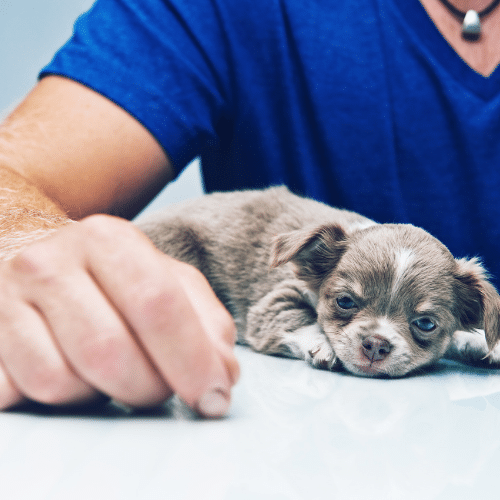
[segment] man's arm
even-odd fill
[[[143,126],[122,109],[104,97],[73,81],[59,77],[51,76],[43,79],[0,128],[0,166],[6,167],[37,187],[70,217],[78,219],[94,213],[108,213],[128,217],[132,216],[169,181],[173,178],[173,170],[163,149]]]
[[[22,248],[36,240],[45,237],[60,227],[70,222],[66,214],[56,205],[40,193],[38,189],[28,183],[21,177],[8,169],[0,167],[0,261],[10,259],[17,255]]]
[[[26,397],[46,403],[61,404],[84,401],[101,392],[132,406],[155,405],[176,392],[191,406],[207,416],[219,416],[227,411],[231,387],[238,377],[238,366],[233,353],[234,323],[198,271],[163,255],[133,226],[122,219],[106,216],[85,217],[96,212],[131,216],[174,175],[163,149],[142,125],[110,101],[77,83],[58,77],[48,77],[41,82],[0,128],[0,249],[8,259],[0,268],[0,408],[7,408]],[[84,219],[74,224],[70,219]]]

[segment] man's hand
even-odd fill
[[[65,404],[90,400],[101,392],[134,407],[157,405],[175,393],[204,416],[221,416],[227,411],[231,387],[238,377],[238,367],[232,351],[235,329],[231,318],[200,273],[196,269],[164,256],[131,224],[122,219],[91,214],[110,213],[132,218],[175,174],[171,162],[160,144],[137,120],[112,102],[84,86],[64,78],[50,76],[40,82],[0,128],[0,259],[10,259],[0,264],[0,409],[10,407],[26,398],[50,404]],[[83,220],[72,224],[68,218]]]
[[[45,239],[33,243],[11,260],[0,263],[0,409],[11,407],[26,398],[49,404],[67,404],[87,401],[102,393],[133,407],[158,406],[175,392],[190,406],[203,415],[213,417],[224,415],[229,407],[231,388],[238,378],[239,369],[232,350],[235,339],[235,327],[230,315],[216,297],[204,277],[196,269],[163,255],[129,222],[109,216],[91,216],[77,223],[67,225]]]

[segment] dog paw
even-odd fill
[[[309,364],[315,368],[331,370],[335,363],[336,357],[334,351],[327,338],[320,328],[317,323],[299,329],[294,332],[287,333],[283,343],[295,358],[303,359]]]
[[[306,358],[306,360],[309,364],[315,368],[330,370],[332,369],[335,363],[336,359],[335,353],[331,347],[326,341],[322,343],[317,345],[308,351]]]

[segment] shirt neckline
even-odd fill
[[[488,100],[498,95],[500,87],[500,66],[499,64],[489,76],[485,76],[477,72],[466,63],[448,42],[438,29],[419,0],[387,0],[387,3],[391,3],[394,10],[402,19],[413,37],[418,39],[418,43],[425,48],[428,55],[457,81],[482,98]]]

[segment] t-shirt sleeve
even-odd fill
[[[52,74],[64,76],[79,82],[102,94],[126,110],[147,128],[167,152],[177,172],[210,144],[217,140],[217,124],[228,112],[230,99],[228,58],[222,23],[216,7],[216,0],[198,0],[192,3],[181,0],[98,0],[91,9],[76,21],[73,36],[56,54],[52,61],[41,71],[40,78]]]

